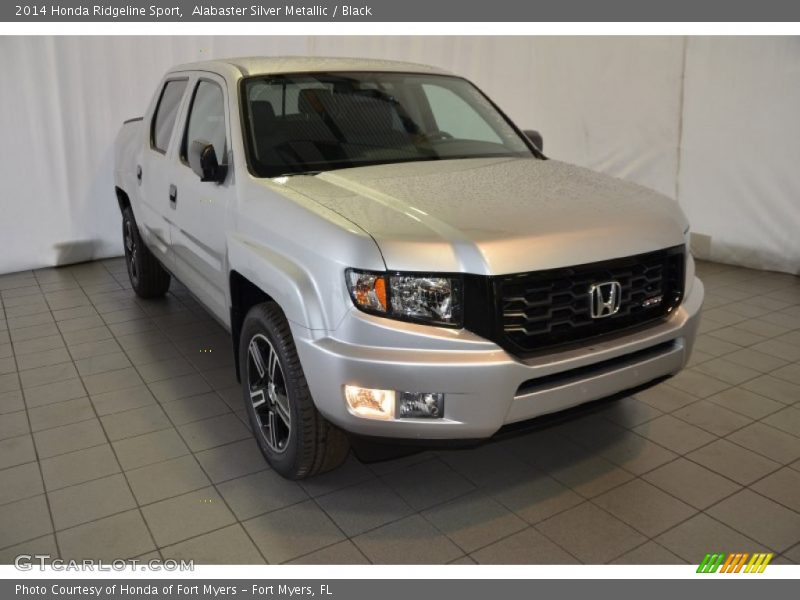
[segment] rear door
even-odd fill
[[[175,168],[175,156],[179,145],[178,138],[178,119],[185,97],[189,81],[188,76],[174,76],[166,79],[162,84],[160,93],[150,120],[144,123],[144,149],[141,159],[141,164],[137,166],[137,175],[141,182],[141,195],[140,212],[136,216],[140,230],[149,248],[168,269],[172,269],[173,263],[170,247],[170,221],[175,209],[172,201],[173,193],[170,174]]]
[[[224,79],[214,74],[203,72],[192,77],[187,94],[187,107],[181,127],[173,183],[178,194],[174,205],[171,241],[174,253],[175,273],[208,308],[223,322],[228,322],[226,232],[233,225],[228,222],[234,212],[228,209],[235,200],[230,145],[229,107]],[[187,151],[193,141],[202,141],[213,145],[220,164],[227,164],[230,168],[223,183],[202,182],[189,165]]]

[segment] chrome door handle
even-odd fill
[[[177,189],[175,185],[171,184],[169,188],[169,197],[171,208],[175,209],[177,202]]]

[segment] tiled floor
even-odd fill
[[[121,259],[0,276],[0,561],[7,562],[22,551],[70,558],[179,557],[214,563],[315,562],[647,563],[698,562],[706,551],[774,551],[778,562],[800,562],[800,278],[709,264],[698,265],[707,288],[706,311],[690,370],[634,397],[599,404],[526,435],[467,450],[427,452],[393,461],[366,465],[353,458],[339,471],[300,483],[284,481],[268,469],[250,436],[234,376],[228,336],[177,285],[165,301],[140,301],[130,291]]]

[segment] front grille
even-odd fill
[[[503,276],[493,278],[494,295],[499,324],[498,332],[501,344],[517,354],[527,354],[643,325],[663,318],[678,306],[682,298],[684,278],[684,246],[677,246],[663,250],[624,258],[570,267]],[[602,318],[593,318],[589,293],[591,285],[614,281],[620,284],[620,307],[616,314]],[[643,302],[661,296],[662,302],[646,307]]]

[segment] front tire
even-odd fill
[[[305,378],[287,320],[278,305],[273,301],[253,306],[246,316],[242,328],[239,346],[239,360],[244,402],[256,440],[261,451],[274,470],[287,479],[301,479],[334,469],[343,463],[349,453],[349,443],[345,434],[326,420],[316,409]]]
[[[142,241],[134,217],[132,210],[128,205],[123,211],[123,239],[126,264],[132,288],[140,298],[152,298],[164,296],[168,291],[172,277],[163,267]]]

